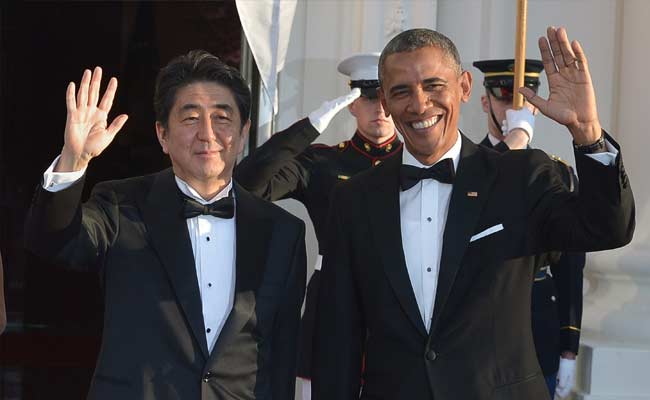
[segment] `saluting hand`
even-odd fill
[[[102,71],[100,67],[96,67],[91,76],[91,70],[85,70],[75,97],[75,82],[70,82],[67,88],[66,95],[67,116],[64,137],[64,146],[58,163],[55,168],[55,172],[67,172],[78,171],[86,167],[91,159],[99,155],[110,144],[117,133],[123,126],[129,116],[123,114],[118,116],[108,125],[108,114],[112,106],[117,87],[117,78],[111,78],[104,94],[98,105],[100,87],[101,83]]]
[[[594,91],[586,57],[581,46],[578,41],[569,42],[565,28],[548,27],[547,32],[547,38],[541,37],[538,42],[549,84],[549,98],[545,100],[538,96],[529,88],[520,88],[519,92],[545,115],[568,128],[576,144],[590,144],[595,142],[601,137],[601,128],[598,117]]]

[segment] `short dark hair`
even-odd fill
[[[191,50],[186,54],[176,57],[160,70],[156,79],[154,99],[154,108],[156,115],[156,120],[166,127],[171,109],[174,104],[178,90],[190,84],[197,82],[212,82],[228,88],[232,93],[239,110],[242,127],[249,118],[251,106],[251,95],[250,90],[238,71],[224,63],[219,58],[204,50]]]
[[[384,65],[388,56],[396,53],[409,52],[417,50],[426,47],[435,47],[440,49],[447,57],[458,74],[462,72],[460,57],[459,53],[454,43],[446,36],[436,31],[423,28],[406,30],[400,33],[392,39],[389,42],[384,48],[380,56],[378,70],[380,83],[382,82]]]

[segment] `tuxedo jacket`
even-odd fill
[[[545,153],[537,150],[522,150],[501,154],[473,143],[463,136],[460,160],[456,171],[444,233],[433,315],[429,332],[422,321],[406,268],[400,228],[399,177],[401,157],[396,157],[334,189],[331,219],[332,227],[321,273],[321,292],[315,339],[312,389],[314,400],[384,399],[389,400],[540,400],[548,398],[548,391],[535,355],[531,330],[531,290],[534,272],[539,265],[536,255],[553,250],[595,251],[622,246],[631,240],[634,228],[634,202],[619,152],[614,165],[606,166],[584,155],[575,154],[582,184],[578,193],[568,193],[552,162]],[[362,356],[365,352],[364,388],[359,392]]]
[[[532,330],[536,353],[541,369],[545,376],[553,375],[558,371],[560,355],[566,351],[578,354],[583,304],[583,271],[586,259],[584,252],[563,252],[554,255],[553,261],[548,265],[552,274],[539,273],[535,276],[531,295]],[[572,167],[558,158],[551,156],[557,168],[560,175],[570,191],[578,190],[578,180]],[[483,146],[494,149],[499,152],[510,151],[505,142],[500,142],[494,147],[487,136],[479,143]]]
[[[58,193],[37,190],[26,224],[28,247],[41,256],[55,258],[74,268],[92,268],[100,274],[105,303],[102,343],[88,398],[93,399],[202,399],[262,399],[285,400],[294,397],[296,353],[300,312],[305,286],[306,265],[303,222],[278,207],[254,197],[238,185],[234,185],[236,209],[236,260],[234,305],[211,352],[208,352],[200,295],[191,244],[185,219],[182,214],[183,201],[171,168],[152,175],[97,184],[88,202],[80,204],[83,180]]]
[[[259,148],[242,160],[235,168],[234,175],[238,183],[254,194],[270,201],[291,198],[301,202],[305,207],[313,224],[319,247],[319,253],[323,255],[328,225],[327,221],[331,192],[335,185],[357,174],[380,164],[388,158],[401,154],[402,143],[396,134],[391,138],[380,145],[376,145],[364,139],[357,131],[350,139],[333,146],[312,143],[320,134],[311,124],[308,118],[304,118],[282,131],[275,134]],[[315,270],[309,279],[301,328],[297,376],[308,379],[311,375],[313,332],[317,309],[320,276],[320,271]]]

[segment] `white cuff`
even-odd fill
[[[43,188],[48,191],[55,192],[61,191],[71,186],[85,175],[86,168],[79,171],[69,172],[54,172],[53,170],[61,157],[60,154],[43,174]]]
[[[618,154],[618,150],[606,139],[605,142],[608,151],[606,152],[590,154],[585,155],[597,161],[606,166],[613,165]]]

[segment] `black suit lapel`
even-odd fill
[[[171,169],[167,169],[156,176],[150,192],[141,206],[144,221],[153,247],[158,254],[162,264],[167,271],[171,285],[176,293],[177,300],[183,311],[194,337],[206,358],[208,353],[202,310],[202,306],[196,272],[195,262],[188,232],[186,220],[181,214],[182,206],[182,200]]]
[[[443,239],[443,243],[434,310],[430,332],[434,333],[437,327],[438,322],[450,294],[463,257],[475,228],[496,175],[496,170],[491,168],[484,155],[479,151],[478,146],[461,134],[462,140],[461,155],[452,191]]]
[[[395,155],[377,167],[377,172],[369,183],[369,197],[367,201],[370,217],[371,232],[381,256],[384,270],[391,285],[403,309],[415,327],[423,336],[427,336],[426,328],[423,322],[408,273],[403,251],[401,232],[399,195],[400,191],[399,176],[399,170],[402,159],[401,155]]]
[[[256,304],[255,294],[264,274],[268,258],[268,247],[271,240],[273,224],[271,219],[266,215],[260,212],[259,201],[239,185],[235,183],[235,193],[236,213],[235,217],[236,231],[236,281],[233,307],[219,335],[211,354],[210,359],[214,358],[233,336],[238,334],[253,314]]]

